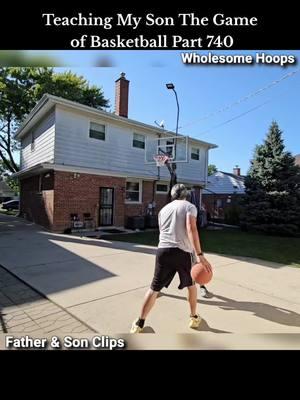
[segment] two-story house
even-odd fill
[[[20,181],[20,213],[26,218],[55,231],[61,232],[70,227],[72,219],[77,218],[82,222],[85,218],[93,220],[94,226],[125,226],[127,216],[145,215],[150,203],[152,211],[157,214],[161,207],[166,204],[170,175],[166,167],[157,168],[155,162],[147,160],[147,144],[171,135],[164,130],[128,118],[128,96],[129,82],[122,73],[116,84],[115,113],[107,112],[47,94],[42,97],[27,117],[16,133],[16,137],[21,143],[21,169],[16,175]],[[208,153],[215,145],[191,138],[186,138],[186,159],[177,165],[177,174],[178,180],[200,191],[205,187],[207,180]]]
[[[236,165],[232,173],[218,171],[208,177],[208,181],[204,191],[203,189],[202,201],[208,215],[212,218],[223,220],[229,212],[238,206],[240,207],[240,201],[245,193],[245,176],[241,175],[241,169]]]

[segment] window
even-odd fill
[[[31,134],[31,151],[34,151],[35,149],[35,136],[33,131]]]
[[[223,199],[217,199],[217,200],[216,204],[217,208],[223,208]]]
[[[161,194],[167,194],[169,190],[169,185],[167,184],[161,183],[157,183],[156,186],[156,193]]]
[[[89,137],[95,139],[101,140],[105,140],[105,125],[100,124],[92,122],[90,124]]]
[[[140,134],[134,133],[133,136],[133,147],[139,148],[141,149],[145,149],[145,136]]]
[[[137,203],[141,202],[141,195],[142,183],[138,181],[127,181],[126,184],[126,203]]]
[[[191,152],[191,159],[195,160],[199,160],[200,156],[200,152],[199,148],[196,148],[192,147]]]
[[[171,140],[167,140],[166,145],[167,145],[166,150],[167,155],[172,159],[174,158],[174,141],[172,138]]]

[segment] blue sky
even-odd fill
[[[48,55],[55,55],[65,67],[55,69],[59,71],[69,69],[85,77],[90,83],[102,86],[106,97],[110,99],[112,110],[114,109],[114,82],[123,71],[130,82],[129,105],[129,117],[153,125],[155,121],[165,120],[165,128],[169,130],[175,129],[177,111],[174,93],[166,89],[165,84],[172,81],[175,85],[180,103],[180,133],[219,145],[218,149],[211,150],[209,162],[215,164],[219,170],[230,171],[238,164],[244,174],[248,169],[255,145],[261,143],[272,120],[276,120],[283,131],[286,148],[294,154],[300,153],[300,137],[299,133],[300,119],[300,72],[253,97],[223,112],[215,112],[260,89],[281,78],[290,72],[297,70],[300,66],[294,65],[287,67],[259,65],[251,66],[188,66],[181,62],[180,52],[176,51],[66,51],[48,52]],[[292,54],[300,59],[300,51],[265,51],[270,54]],[[106,62],[111,67],[92,67]],[[244,51],[250,54],[255,52]]]

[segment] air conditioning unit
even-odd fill
[[[145,220],[145,224],[146,228],[157,228],[158,226],[158,216],[156,215],[149,215],[147,216],[146,216]]]
[[[127,217],[126,226],[124,226],[128,229],[134,229],[132,230],[141,229],[145,229],[145,217],[141,216],[130,216],[132,217]]]

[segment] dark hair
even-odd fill
[[[171,190],[171,196],[172,200],[180,199],[181,200],[186,199],[188,194],[186,187],[182,184],[177,184],[173,186]]]

